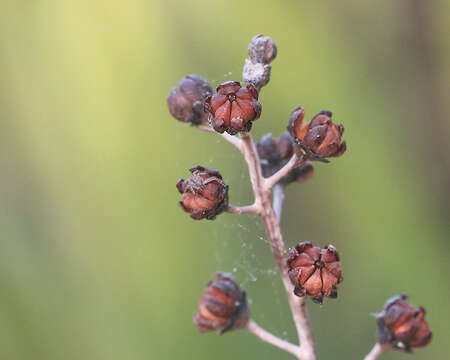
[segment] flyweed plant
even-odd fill
[[[217,272],[201,296],[194,322],[200,332],[219,330],[221,334],[231,330],[245,329],[267,342],[302,360],[314,360],[318,358],[314,339],[306,306],[306,299],[310,298],[315,303],[323,304],[324,298],[337,298],[338,286],[343,280],[339,253],[332,244],[321,248],[304,241],[287,252],[280,227],[285,185],[307,181],[313,174],[313,161],[328,163],[330,158],[338,158],[346,152],[346,142],[342,140],[344,125],[333,123],[331,111],[321,111],[308,122],[305,119],[305,111],[301,105],[292,110],[287,127],[288,132],[275,139],[268,133],[255,145],[250,133],[253,123],[260,117],[262,108],[259,99],[260,90],[270,82],[271,64],[277,54],[277,47],[273,39],[260,34],[251,39],[243,70],[242,82],[231,81],[220,84],[214,92],[208,82],[200,75],[189,75],[182,79],[177,88],[172,89],[167,100],[170,113],[179,121],[188,123],[200,130],[218,134],[237,148],[245,158],[254,195],[254,203],[247,206],[234,206],[229,204],[228,197],[229,188],[218,170],[197,166],[190,169],[191,175],[187,180],[180,179],[176,186],[181,195],[180,207],[194,220],[213,220],[223,212],[238,214],[254,213],[261,217],[286,293],[298,336],[298,344],[293,344],[277,337],[251,320],[249,307],[245,293],[231,275]],[[425,310],[408,304],[406,295],[400,295],[387,301],[382,311],[377,314],[377,342],[364,360],[374,360],[388,350],[409,351],[429,344],[432,334],[425,318]]]

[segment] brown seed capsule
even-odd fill
[[[275,41],[271,37],[267,37],[262,34],[260,34],[253,37],[249,45],[248,50],[248,54],[250,59],[253,63],[257,63],[268,64],[274,60],[277,54],[277,47]]]
[[[300,183],[302,183],[310,179],[314,174],[314,169],[313,165],[309,162],[304,162],[298,169],[296,175],[296,181]]]
[[[287,262],[289,270],[288,273],[290,279],[295,288],[294,292],[297,296],[302,297],[306,296],[311,297],[314,302],[322,304],[324,295],[335,299],[337,296],[337,285],[343,280],[342,273],[339,261],[339,255],[336,249],[331,245],[327,245],[322,249],[313,246],[311,242],[301,242],[296,247],[290,249]]]
[[[206,80],[201,76],[192,74],[185,77],[179,82],[179,87],[172,89],[167,100],[169,110],[172,116],[181,121],[185,122],[189,122],[195,125],[207,122],[207,115],[204,110],[204,100],[212,94],[212,89]]]
[[[228,187],[223,181],[219,172],[214,169],[205,168],[200,166],[197,166],[190,169],[192,176],[186,180],[179,179],[176,185],[178,190],[182,195],[182,199],[179,203],[183,210],[190,213],[191,218],[198,220],[203,219],[214,220],[214,218],[228,207]]]
[[[211,114],[210,120],[211,124],[215,131],[222,133],[225,131],[233,135],[239,132],[245,132],[250,131],[253,121],[260,117],[261,110],[261,106],[258,101],[258,93],[253,85],[247,85],[244,89],[239,82],[231,81],[222,84],[218,86],[217,91],[214,95],[208,97],[205,102],[205,111]]]
[[[309,124],[304,122],[304,110],[300,105],[292,111],[288,127],[289,132],[304,149],[312,155],[320,158],[333,157],[340,157],[346,150],[346,142],[341,140],[344,129],[343,125],[337,125],[333,123],[331,119],[332,115],[331,111],[322,111],[313,118]]]
[[[260,142],[256,144],[264,178],[265,177],[269,177],[278,171],[287,163],[294,153],[294,139],[287,133],[283,133],[279,139],[274,139],[271,134],[267,134],[261,138]],[[309,179],[313,174],[313,167],[309,162],[305,162],[292,170],[287,176],[282,179],[282,183],[287,185],[287,184],[295,181],[299,182],[303,182]]]
[[[222,273],[216,273],[214,276],[215,279],[207,284],[206,288],[200,299],[198,311],[195,315],[194,320],[194,324],[200,332],[206,332],[219,329],[221,334],[231,330],[235,330],[245,327],[249,319],[250,312],[246,300],[246,296],[245,292],[241,290],[234,278],[230,274]]]
[[[402,350],[409,352],[411,349],[425,346],[431,341],[432,333],[425,318],[425,310],[420,307],[414,307],[406,302],[407,295],[399,295],[387,301],[382,311],[376,317],[378,328],[377,335],[380,343],[390,343],[395,349]]]

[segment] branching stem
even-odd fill
[[[297,155],[295,153],[288,162],[278,171],[270,177],[264,180],[264,189],[269,190],[273,187],[285,176],[302,162],[302,159],[299,159]]]
[[[293,286],[289,279],[286,258],[286,248],[282,236],[279,221],[281,214],[284,197],[284,186],[277,183],[294,168],[299,165],[300,159],[294,154],[287,164],[270,178],[265,179],[262,174],[259,157],[253,139],[249,133],[242,133],[240,138],[224,133],[220,135],[239,149],[243,154],[248,166],[250,178],[255,198],[255,204],[241,207],[229,206],[227,212],[236,214],[251,213],[256,213],[260,215],[264,223],[266,231],[274,256],[279,268],[281,278],[284,285],[300,342],[300,346],[296,346],[278,338],[260,327],[252,321],[247,325],[247,329],[262,339],[294,355],[300,360],[317,360],[317,356],[314,339],[311,328],[304,298],[297,297],[293,292]],[[200,130],[208,132],[215,132],[212,128],[204,126],[197,126]],[[272,187],[274,191],[274,199],[272,203],[271,194]]]
[[[299,338],[301,346],[297,356],[301,360],[316,360],[317,357],[314,340],[307,312],[305,306],[304,298],[300,298],[294,295],[293,288],[288,276],[288,269],[286,261],[286,248],[281,233],[279,220],[273,206],[270,195],[271,186],[266,186],[268,179],[264,179],[262,175],[259,159],[253,140],[249,133],[241,133],[242,145],[242,151],[249,168],[249,173],[254,193],[256,206],[261,208],[261,216],[263,220],[268,238],[276,261],[278,265],[281,277],[284,285]],[[292,170],[297,161],[289,161]],[[272,177],[272,181],[274,186],[279,181]]]

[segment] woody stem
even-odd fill
[[[251,320],[247,323],[246,329],[251,333],[258,337],[262,340],[288,352],[299,358],[299,354],[300,348],[296,345],[292,344],[275,336],[271,333],[262,328],[256,323]]]
[[[391,349],[391,346],[388,344],[384,344],[376,343],[370,352],[364,359],[365,360],[375,360],[379,358],[383,353]]]
[[[228,211],[226,212],[234,214],[255,213],[259,213],[259,208],[255,205],[257,204],[251,204],[253,205],[243,206],[235,206],[229,205],[227,209],[224,211]]]
[[[241,151],[242,151],[242,146],[241,141],[237,136],[229,135],[229,134],[225,132],[219,135],[224,139],[229,142]],[[196,126],[197,129],[206,132],[214,133],[218,134],[213,128],[209,126],[205,126],[199,125],[201,126]]]
[[[284,185],[279,183],[280,184],[276,184],[273,188],[273,206],[279,222],[281,218],[283,205],[285,197],[285,192]]]
[[[266,179],[264,179],[264,187],[269,190],[277,184],[284,177],[304,160],[303,158],[299,158],[295,153],[288,162],[278,171],[270,177]]]
[[[265,186],[265,180],[262,175],[259,158],[252,138],[249,133],[241,133],[242,145],[242,151],[248,165],[250,178],[255,198],[255,204],[260,211],[260,215],[264,223],[269,241],[276,261],[278,265],[283,284],[285,288],[291,310],[301,345],[300,350],[296,357],[303,360],[317,360],[317,355],[314,340],[305,305],[304,298],[297,297],[293,292],[293,287],[288,276],[288,268],[286,260],[286,249],[281,232],[279,220],[273,206],[271,195],[270,187]]]

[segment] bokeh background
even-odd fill
[[[193,221],[179,209],[175,181],[188,175],[187,168],[198,164],[219,168],[231,189],[231,203],[244,206],[252,200],[246,167],[236,150],[214,134],[201,133],[170,118],[166,104],[167,94],[185,74],[198,73],[207,78],[214,87],[224,80],[239,80],[249,40],[258,32],[273,36],[279,47],[278,57],[274,62],[271,82],[262,92],[263,114],[252,129],[255,139],[270,131],[276,136],[285,130],[290,110],[302,103],[310,117],[322,109],[332,109],[335,119],[345,125],[348,152],[328,165],[317,164],[315,177],[305,184],[289,186],[282,227],[289,246],[308,239],[319,245],[334,243],[341,253],[345,277],[337,300],[328,300],[323,307],[309,305],[321,359],[361,359],[374,343],[375,322],[372,316],[389,297],[406,291],[412,303],[426,307],[434,338],[430,346],[417,351],[415,359],[448,359],[450,329],[449,325],[450,155],[450,2],[444,0],[316,1],[143,1],[2,0],[0,20],[0,359],[69,359],[288,359],[292,358],[242,330],[222,336],[198,334],[192,324],[199,296],[215,270],[232,271],[248,292],[255,321],[282,337],[295,342],[294,329],[276,268],[259,218],[224,214],[215,221]],[[384,359],[410,359],[408,354],[390,353]]]

